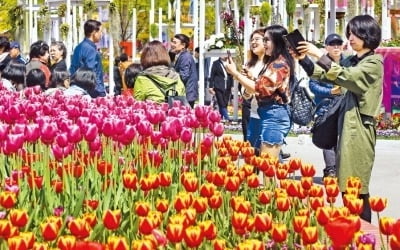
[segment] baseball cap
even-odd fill
[[[339,35],[335,33],[331,33],[333,34],[329,34],[326,38],[325,41],[325,45],[329,45],[333,43],[342,44],[343,44],[343,40],[340,35]]]
[[[20,49],[20,44],[18,42],[14,41],[10,43],[10,48],[13,49],[11,48],[16,48]]]

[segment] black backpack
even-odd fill
[[[302,126],[308,125],[314,118],[315,104],[312,98],[304,87],[300,86],[300,82],[305,78],[301,78],[300,80],[295,79],[291,88],[291,101],[289,105],[291,114],[291,118],[292,122]]]

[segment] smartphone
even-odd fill
[[[232,58],[231,53],[228,49],[227,52],[228,63],[232,63]]]
[[[300,54],[297,50],[296,48],[300,45],[299,42],[304,41],[306,40],[304,38],[298,29],[295,29],[295,30],[286,35],[283,36],[283,38],[287,46],[294,51],[295,51],[295,53],[299,55]]]

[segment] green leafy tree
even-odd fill
[[[23,24],[23,11],[22,6],[18,6],[17,4],[17,0],[0,0],[0,34],[2,34],[8,32],[12,35],[13,35],[16,29]]]
[[[288,21],[289,31],[292,31],[293,29],[294,24],[293,23],[293,17],[296,7],[296,0],[287,0],[286,3],[286,11],[288,15]]]

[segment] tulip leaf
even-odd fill
[[[85,196],[85,190],[83,189],[81,189],[77,196],[76,203],[75,202],[75,207],[72,214],[73,217],[77,217],[79,213],[80,212],[83,205],[83,203]]]

